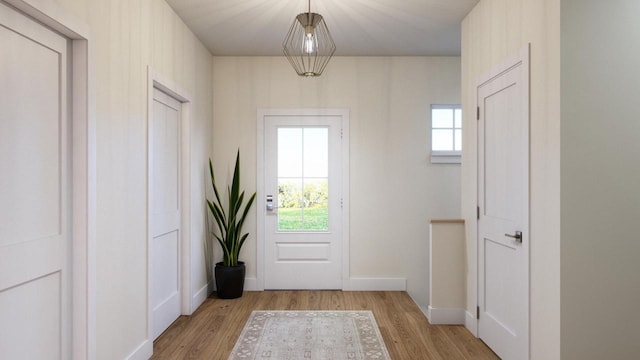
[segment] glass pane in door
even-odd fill
[[[278,231],[328,231],[328,127],[312,127],[300,128],[280,127],[278,133]]]

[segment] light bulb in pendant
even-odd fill
[[[315,52],[315,47],[316,49],[315,42],[315,38],[313,35],[313,33],[307,33],[305,37],[305,52],[308,54]]]

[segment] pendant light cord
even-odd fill
[[[308,13],[311,13],[310,6],[311,0],[308,0]]]

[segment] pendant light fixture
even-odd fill
[[[323,18],[320,14],[312,13],[310,8],[311,0],[308,1],[308,12],[297,15],[283,43],[283,52],[299,76],[305,76],[309,77],[320,76],[334,53],[336,48],[329,31]]]

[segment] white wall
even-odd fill
[[[598,1],[594,0],[562,0],[561,40],[562,44],[561,71],[562,121],[561,196],[562,236],[561,317],[562,359],[637,359],[640,352],[640,315],[637,310],[640,299],[640,237],[637,232],[640,216],[640,110],[637,105],[640,92],[640,48],[638,44],[640,37],[640,2],[633,0]]]
[[[430,223],[430,275],[429,303],[427,311],[427,316],[431,324],[465,324],[466,318],[466,281],[467,267],[465,229],[465,223],[461,220],[436,220],[432,219]]]
[[[58,1],[90,26],[94,50],[97,102],[97,237],[96,241],[97,281],[97,359],[122,359],[130,355],[143,343],[147,350],[152,344],[146,343],[147,313],[146,293],[147,281],[146,184],[147,126],[147,65],[185,89],[194,98],[191,131],[192,181],[191,185],[192,209],[191,235],[196,260],[193,264],[194,272],[190,286],[192,294],[206,284],[201,243],[205,237],[204,222],[204,176],[205,162],[211,148],[212,58],[165,2],[157,0],[60,0]]]
[[[431,239],[431,262],[430,269],[431,289],[429,305],[433,308],[462,309],[466,308],[466,262],[464,230],[465,226],[464,222],[453,220],[432,220],[430,225]]]
[[[351,277],[400,277],[408,279],[408,291],[422,306],[428,303],[428,218],[458,218],[460,205],[460,165],[432,165],[429,161],[429,112],[431,103],[455,104],[460,102],[460,59],[455,57],[339,57],[332,59],[321,78],[302,78],[297,76],[284,57],[214,57],[214,143],[213,158],[214,166],[227,169],[230,174],[237,147],[241,149],[243,185],[249,192],[256,190],[256,120],[258,108],[345,108],[350,110],[350,178],[351,212],[350,217]],[[256,277],[256,230],[254,207],[246,229],[252,233],[240,256],[247,264],[247,277]]]
[[[560,0],[481,0],[463,22],[462,29],[462,106],[467,109],[475,107],[476,83],[478,77],[488,72],[494,65],[515,54],[527,44],[531,43],[530,134],[530,271],[531,291],[530,295],[531,359],[557,360],[560,356],[560,121]],[[477,204],[477,125],[472,111],[466,111],[464,116],[463,135],[464,147],[462,173],[462,215],[466,222],[466,230],[469,270],[467,280],[467,306],[469,312],[474,313],[477,300],[477,265],[475,249],[477,238],[476,208]]]

